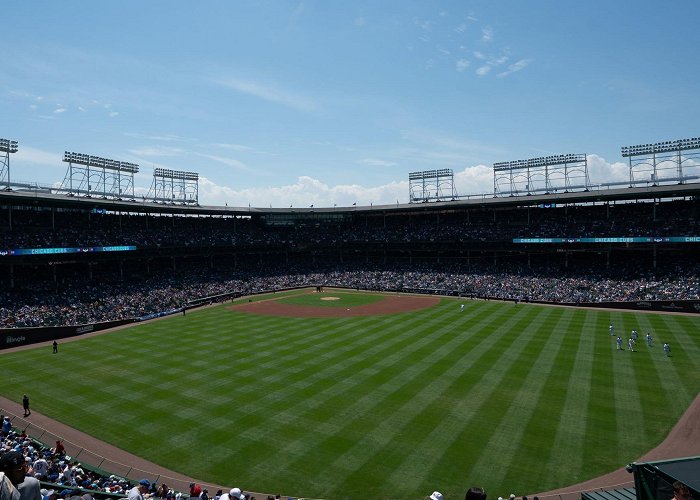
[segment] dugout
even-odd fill
[[[669,460],[640,463],[632,463],[627,467],[632,469],[638,500],[668,500],[673,498],[673,483],[678,480],[688,487],[694,500],[700,500],[700,456]]]

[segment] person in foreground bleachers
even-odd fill
[[[465,495],[465,500],[487,500],[487,494],[483,488],[479,487],[472,487],[468,489]]]
[[[240,488],[236,487],[234,487],[228,492],[230,493],[225,493],[221,495],[220,500],[244,500],[245,496],[242,492]]]
[[[35,478],[27,475],[27,462],[23,453],[16,451],[10,451],[0,455],[0,472],[4,473],[19,493],[19,500],[42,500],[40,490],[40,482]]]
[[[149,480],[145,479],[141,479],[137,485],[130,489],[127,496],[128,500],[143,500],[148,497],[148,493],[151,484]]]
[[[12,483],[9,477],[4,474],[6,473],[0,470],[0,498],[3,500],[20,500],[20,493]]]

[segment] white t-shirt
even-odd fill
[[[34,471],[35,476],[43,476],[47,474],[49,468],[48,463],[45,459],[41,458],[35,461],[32,467]]]

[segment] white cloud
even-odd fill
[[[355,202],[358,206],[364,206],[386,204],[394,204],[397,200],[405,204],[408,200],[408,181],[402,182],[393,182],[381,186],[371,187],[366,187],[355,184],[330,186],[317,179],[307,176],[300,176],[294,184],[277,187],[252,188],[237,190],[218,185],[206,178],[200,177],[199,188],[199,194],[200,204],[213,205],[227,205],[231,207],[267,207],[271,205],[278,208],[299,207],[308,207],[312,204],[316,207],[331,207],[335,205],[349,207]]]
[[[241,93],[253,96],[267,101],[284,105],[301,111],[310,112],[317,111],[320,107],[316,101],[307,97],[279,87],[275,84],[258,82],[250,80],[246,80],[235,78],[229,78],[225,79],[215,80],[215,82],[226,87]]]
[[[459,59],[456,63],[456,69],[458,72],[462,72],[466,70],[470,65],[470,61],[465,59]]]
[[[395,162],[372,158],[366,158],[358,161],[358,163],[370,166],[378,166],[387,167],[395,166],[399,165]]]
[[[34,165],[53,166],[51,167],[60,166],[63,158],[62,153],[58,154],[54,152],[49,152],[34,148],[22,145],[21,144],[16,154],[16,158],[12,158],[20,162]]]
[[[508,70],[498,74],[497,77],[502,78],[516,72],[520,71],[528,66],[533,60],[531,59],[522,59],[508,66]]]
[[[247,146],[235,144],[216,143],[214,146],[225,149],[228,149],[241,152],[244,151],[251,151],[254,149],[252,148]]]
[[[54,109],[53,113],[56,114],[61,114],[67,111],[67,108],[63,107],[62,108],[59,104],[59,107],[55,109]]]
[[[616,182],[625,181],[629,181],[629,168],[628,164],[621,162],[608,163],[605,159],[595,154],[588,154],[587,161],[589,178],[592,184]]]
[[[254,169],[242,162],[238,160],[226,157],[214,155],[199,153],[194,153],[198,156],[223,164],[227,166],[233,167],[237,170],[252,172]]]
[[[485,65],[480,67],[476,70],[476,74],[479,76],[484,76],[488,74],[491,70],[492,69],[491,66],[487,65]]]
[[[119,115],[119,112],[115,112],[113,111],[108,114],[109,117],[115,117]]]
[[[467,30],[467,24],[465,23],[461,23],[460,25],[455,28],[455,31],[459,33],[465,33]]]
[[[151,140],[169,142],[192,142],[192,139],[187,139],[174,135],[149,135],[137,133],[130,132],[126,132],[122,135],[129,137],[135,137],[135,138]]]
[[[154,147],[146,147],[134,149],[129,149],[128,152],[137,156],[154,157],[169,157],[178,156],[184,153],[184,150],[179,148],[169,147],[156,146]]]
[[[493,194],[493,169],[484,165],[475,165],[477,166],[466,167],[461,171],[454,173],[454,186],[458,196],[482,194]]]
[[[489,43],[493,41],[493,37],[494,33],[492,28],[487,26],[482,29],[482,36],[481,41],[485,43]]]
[[[433,23],[434,22],[428,21],[421,21],[417,19],[414,19],[414,24],[420,28],[422,30],[428,32],[432,31]]]

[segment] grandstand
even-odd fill
[[[507,196],[481,195],[422,203],[322,208],[269,208],[208,206],[76,195],[29,189],[0,191],[0,349],[70,337],[165,315],[173,315],[203,305],[261,293],[317,285],[358,289],[576,306],[619,310],[700,313],[700,183],[644,184],[593,187],[587,183],[578,191],[540,189]]]

